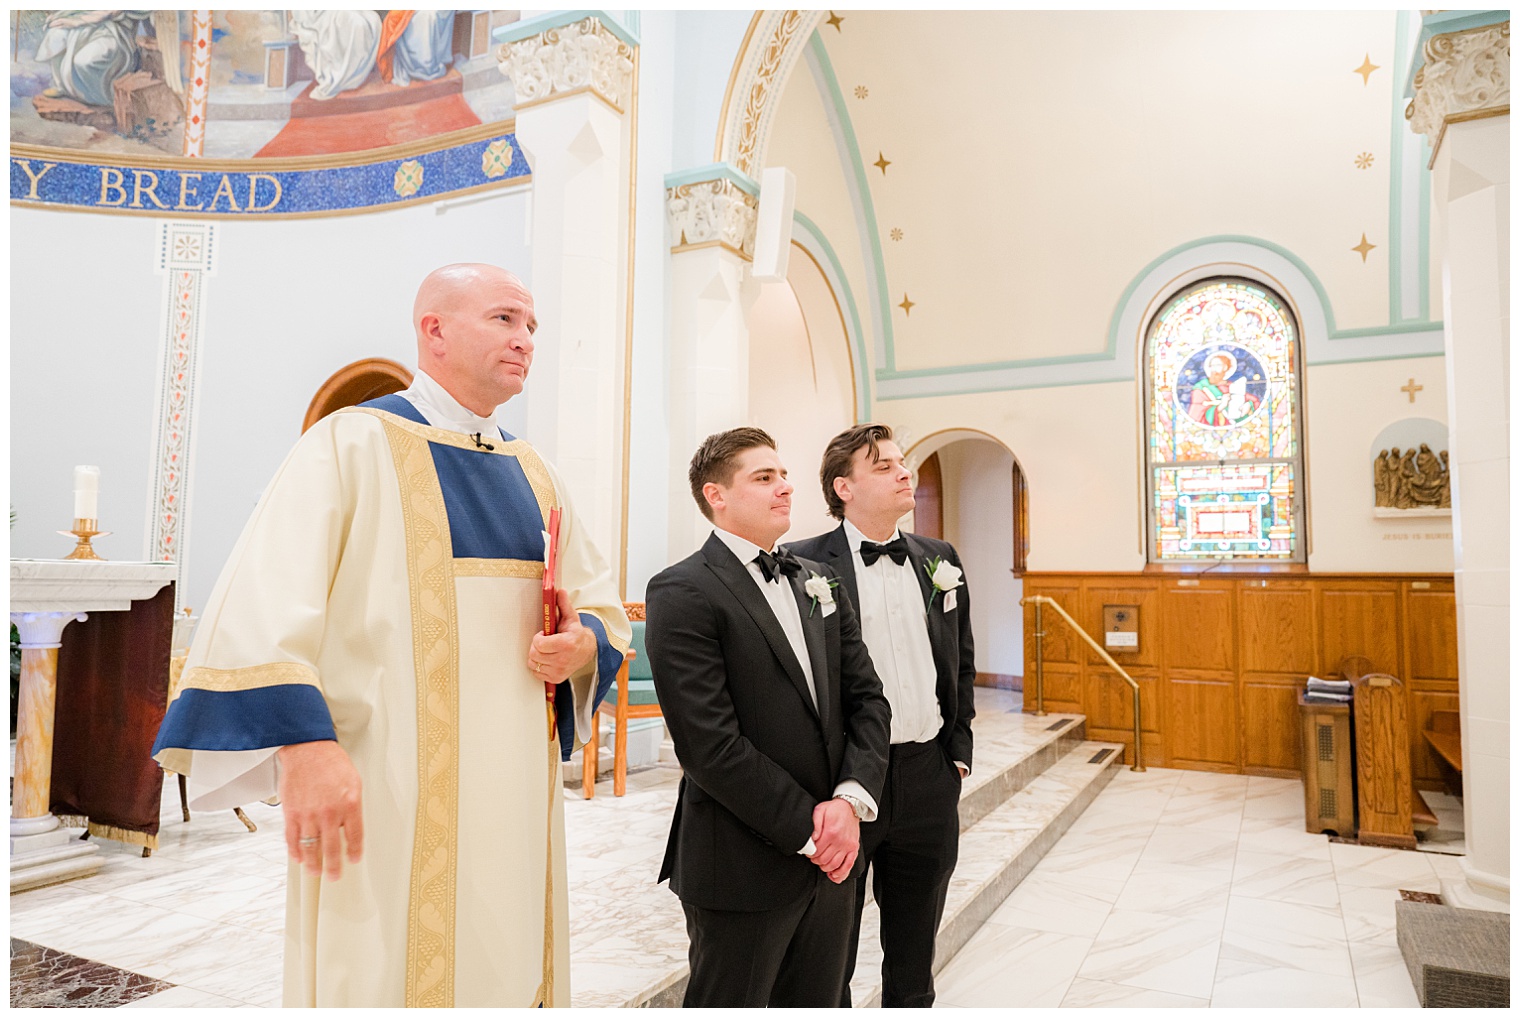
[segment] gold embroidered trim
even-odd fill
[[[451,543],[442,491],[427,443],[438,429],[428,429],[426,437],[389,414],[382,418],[397,471],[406,539],[417,692],[418,730],[418,799],[410,885],[405,1001],[407,1007],[452,1007],[454,1003],[457,875],[459,707],[456,604]]]
[[[155,850],[159,847],[157,835],[94,822],[82,815],[61,815],[57,817],[61,826],[72,828],[86,828],[90,836],[105,838],[122,843]]]
[[[541,580],[544,569],[544,562],[512,559],[455,558],[453,563],[455,576],[473,576],[523,578]]]
[[[191,689],[221,692],[237,692],[284,685],[303,684],[322,689],[317,673],[310,666],[293,662],[276,662],[234,669],[219,669],[199,666],[183,671],[176,689],[176,695]]]

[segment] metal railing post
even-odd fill
[[[1043,627],[1042,604],[1037,600],[1034,605],[1035,641],[1035,708],[1031,713],[1035,716],[1044,716],[1046,713],[1043,702],[1043,641],[1045,634]]]

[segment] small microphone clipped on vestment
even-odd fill
[[[494,444],[483,441],[481,433],[476,433],[470,436],[474,442],[477,448],[481,448],[493,452],[495,448]]]

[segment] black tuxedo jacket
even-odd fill
[[[936,668],[936,692],[945,722],[937,738],[951,759],[972,767],[975,663],[969,604],[969,592],[964,582],[957,589],[956,606],[948,612],[943,611],[943,594],[934,595],[926,565],[930,559],[941,558],[960,568],[962,564],[954,547],[947,542],[904,532],[909,552],[909,564],[919,582],[927,608],[927,628]],[[849,593],[853,605],[861,603],[853,556],[842,524],[831,532],[785,546],[794,554],[831,567]]]
[[[840,584],[832,591],[838,608],[827,615],[803,591],[808,572],[833,575],[815,563],[805,563],[803,574],[788,579],[799,607],[819,704],[815,709],[802,669],[774,613],[745,566],[714,534],[699,552],[657,574],[647,586],[645,639],[656,691],[684,772],[661,874],[686,905],[734,911],[763,911],[780,907],[810,893],[823,871],[798,852],[812,835],[815,804],[831,798],[838,782],[854,778],[875,798],[884,786],[891,711],[860,634],[857,616]]]

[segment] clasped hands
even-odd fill
[[[560,620],[559,629],[555,635],[546,635],[540,632],[533,636],[527,657],[532,680],[557,685],[575,674],[594,658],[597,648],[596,635],[582,623],[564,588],[556,591]]]
[[[858,854],[860,841],[860,823],[850,805],[842,799],[835,798],[819,802],[813,811],[814,828],[811,836],[815,850],[810,861],[821,867],[832,882],[840,883],[849,876]]]

